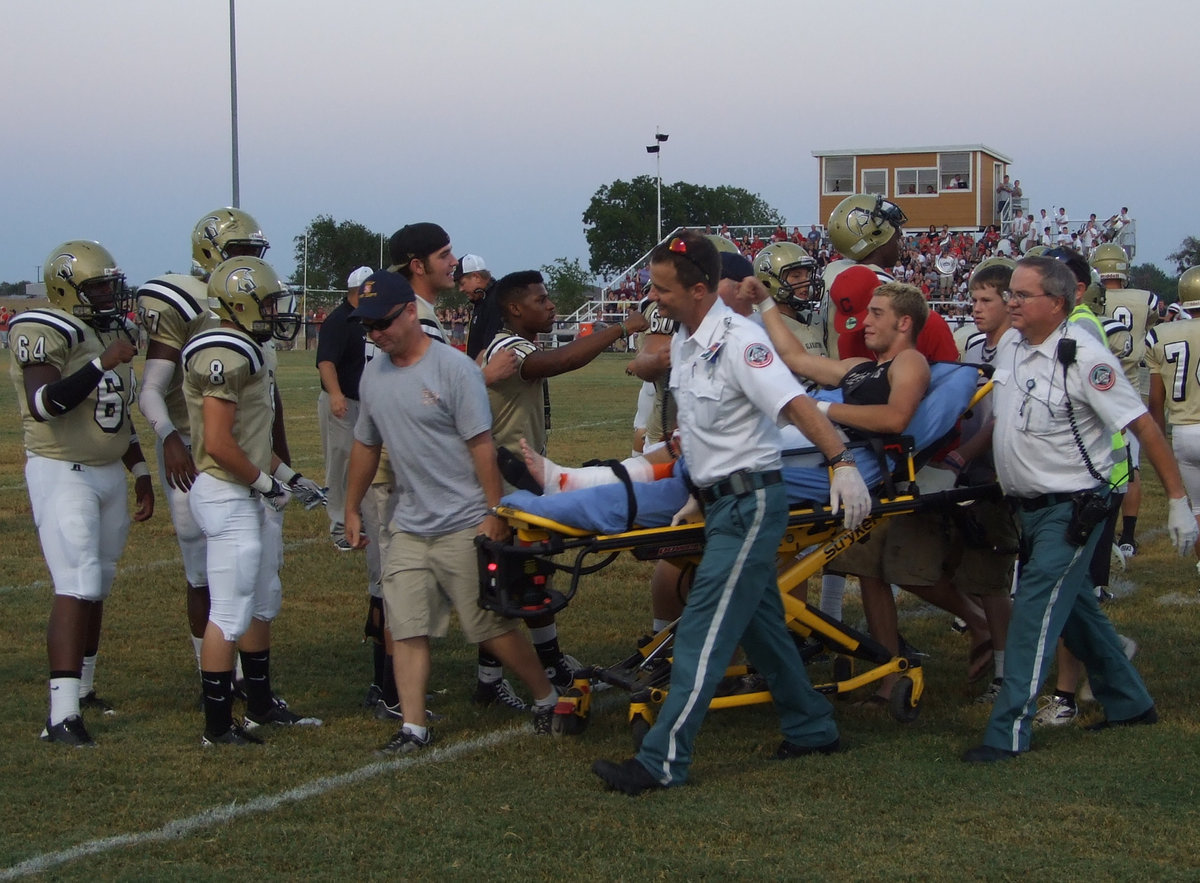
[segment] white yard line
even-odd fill
[[[266,795],[244,802],[237,802],[211,808],[187,817],[169,821],[157,829],[96,839],[62,850],[38,855],[0,871],[0,880],[11,880],[43,872],[83,857],[97,855],[117,849],[178,840],[207,828],[228,823],[245,816],[273,811],[291,803],[296,803],[391,772],[448,760],[494,746],[531,733],[527,724],[491,732],[473,739],[421,752],[414,756],[391,760],[374,762],[349,772],[317,779],[275,795]]]

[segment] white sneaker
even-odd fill
[[[1066,700],[1056,695],[1041,697],[1038,700],[1039,709],[1033,719],[1033,725],[1038,726],[1060,726],[1072,723],[1078,715],[1078,708],[1074,705],[1068,705]]]

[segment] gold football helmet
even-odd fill
[[[1045,245],[1033,245],[1023,255],[1023,257],[1039,257],[1044,256],[1050,249],[1050,247]]]
[[[842,256],[859,262],[876,249],[890,241],[897,230],[901,229],[907,221],[907,217],[899,207],[884,199],[882,195],[857,194],[844,198],[833,210],[828,223],[828,233],[833,246]]]
[[[112,331],[122,326],[125,316],[132,307],[132,296],[125,284],[125,276],[108,250],[95,241],[74,240],[63,243],[51,252],[44,265],[43,276],[48,298],[52,306],[69,313],[86,322],[99,331]]]
[[[293,341],[299,329],[301,318],[296,308],[296,297],[272,267],[260,258],[250,257],[235,257],[218,265],[210,275],[208,282],[209,307],[222,319],[231,321],[261,343],[273,338],[284,341]]]
[[[972,287],[982,272],[992,268],[1000,268],[1008,270],[1011,273],[1016,267],[1016,262],[1010,258],[1003,256],[996,256],[986,259],[977,264],[971,274],[968,287]]]
[[[823,278],[817,271],[817,263],[800,245],[790,242],[782,241],[773,243],[763,248],[754,259],[755,274],[776,301],[798,311],[805,309],[814,309],[818,307],[824,291]],[[798,270],[807,270],[807,279],[796,282],[787,281],[789,275]]]
[[[737,254],[741,253],[736,244],[728,238],[719,234],[705,234],[707,239],[711,241],[719,252],[725,252]]]
[[[269,245],[257,221],[247,213],[237,208],[221,208],[202,217],[195,226],[192,234],[193,256],[193,273],[204,279],[222,262],[232,257],[241,256],[263,257]]]
[[[1091,265],[1099,274],[1102,281],[1113,279],[1119,279],[1123,287],[1128,281],[1129,275],[1129,259],[1127,254],[1121,246],[1114,243],[1105,243],[1096,248],[1091,261]]]
[[[1195,266],[1186,270],[1180,277],[1178,284],[1178,300],[1182,308],[1189,311],[1200,309],[1200,266]]]

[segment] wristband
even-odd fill
[[[628,339],[629,333],[624,321],[618,323],[621,330],[621,339]]]
[[[776,307],[776,303],[772,297],[769,297],[758,304],[758,310],[760,314],[765,314]]]
[[[281,462],[277,468],[273,471],[273,477],[281,483],[285,485],[290,484],[293,479],[298,476],[298,473],[285,463]]]
[[[274,488],[275,484],[271,476],[264,472],[260,471],[259,475],[250,485],[251,488],[263,494],[269,494]]]
[[[821,414],[828,417],[828,413],[832,403],[833,402],[821,400],[823,401],[817,401],[816,405]]]
[[[966,464],[964,459],[956,449],[947,453],[943,459],[943,463],[947,465],[957,473],[962,471]]]
[[[136,479],[150,476],[150,472],[145,461],[136,461],[130,468],[131,475]]]

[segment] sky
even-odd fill
[[[705,0],[508,0],[504,2],[377,0],[239,0],[236,4],[241,206],[258,220],[273,246],[266,256],[286,277],[295,267],[293,238],[322,213],[388,234],[408,222],[434,220],[449,230],[456,254],[479,253],[497,274],[576,257],[588,265],[582,214],[599,186],[656,171],[647,151],[657,127],[670,135],[661,155],[663,181],[741,187],[759,194],[793,225],[817,224],[818,149],[984,144],[1008,155],[1033,208],[1065,206],[1072,220],[1129,206],[1138,223],[1137,263],[1152,262],[1174,272],[1165,256],[1200,229],[1195,213],[1200,187],[1189,161],[1200,140],[1200,117],[1190,111],[1200,79],[1190,27],[1196,8],[1182,2],[1010,3],[770,0],[741,5]],[[191,228],[204,213],[231,203],[228,0],[132,0],[29,2],[6,0],[0,43],[0,282],[39,278],[43,258],[63,239],[97,239],[110,249],[134,285],[164,271],[188,272]]]

